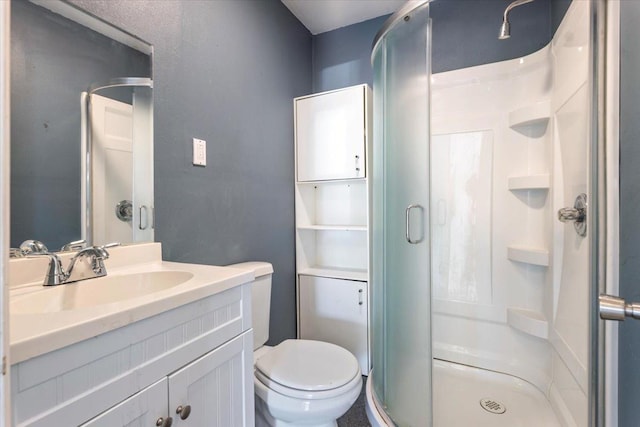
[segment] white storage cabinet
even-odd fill
[[[361,367],[368,367],[368,337],[367,333],[368,325],[368,282],[300,275],[299,279],[300,335],[307,339],[331,342],[347,349],[357,356]]]
[[[298,278],[298,336],[304,339],[315,339],[334,343],[350,350],[359,359],[363,374],[368,374],[370,367],[368,312],[369,308],[370,184],[369,178],[370,164],[368,157],[371,134],[371,90],[366,84],[294,99],[295,120],[296,160],[295,205],[296,211],[296,263]]]
[[[366,135],[365,130],[365,103],[368,88],[363,85],[295,99],[295,109],[297,176],[297,181],[313,181],[335,179],[361,178],[366,175],[365,156]]]

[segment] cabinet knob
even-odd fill
[[[159,427],[171,427],[172,425],[173,420],[170,416],[165,419],[161,417],[156,421],[156,426]]]
[[[189,405],[183,406],[181,405],[177,407],[176,412],[180,417],[183,421],[189,417],[191,410],[191,406]]]

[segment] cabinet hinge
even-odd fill
[[[7,361],[7,357],[5,356],[3,356],[2,361],[2,374],[3,376],[6,375],[7,369],[7,365],[6,367]]]

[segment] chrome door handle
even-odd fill
[[[627,304],[626,301],[622,298],[606,294],[600,294],[599,299],[599,313],[601,319],[606,320],[624,321],[626,317],[631,317],[635,319],[640,319],[640,303],[633,303]]]
[[[417,204],[413,204],[408,206],[405,210],[405,225],[406,223],[405,237],[408,243],[413,244],[417,244],[423,241],[424,235],[423,230],[421,230],[421,234],[418,240],[414,240],[411,238],[410,213],[412,209],[419,209],[421,213],[421,218],[423,215],[424,209],[421,205]]]
[[[561,208],[558,212],[558,220],[562,222],[574,222],[574,227],[577,233],[581,236],[586,236],[587,230],[587,225],[586,221],[587,215],[587,195],[583,193],[578,195],[575,201],[573,208]]]

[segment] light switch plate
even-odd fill
[[[202,166],[206,166],[206,141],[197,138],[193,138],[193,165]]]

